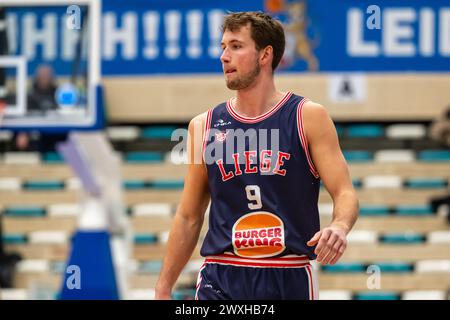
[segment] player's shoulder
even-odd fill
[[[202,133],[205,127],[207,119],[208,113],[208,111],[207,111],[193,117],[190,121],[189,124],[189,130],[191,134],[195,132],[196,133]]]
[[[305,102],[302,109],[303,117],[314,118],[320,118],[328,116],[328,112],[326,108],[322,104],[312,101],[308,99]]]
[[[227,102],[222,102],[204,112],[195,116],[195,117],[190,120],[190,125],[200,125],[204,126],[206,123],[208,119],[208,115],[212,114],[216,109],[217,111],[218,109],[219,113],[223,111],[220,109],[226,108],[226,106]]]
[[[194,124],[205,123],[206,121],[207,116],[208,116],[209,111],[210,110],[206,111],[193,117],[190,121],[190,123]]]

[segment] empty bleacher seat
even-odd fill
[[[420,161],[433,162],[445,162],[450,161],[450,150],[426,150],[419,152],[418,158]]]
[[[395,292],[386,292],[374,291],[371,291],[367,292],[360,292],[355,294],[354,299],[357,300],[399,300],[400,298],[401,297],[399,293]]]
[[[188,160],[187,152],[179,153],[181,152],[170,151],[172,152],[167,152],[164,157],[164,161],[167,163],[171,163],[177,165],[181,165],[188,164],[189,161]]]
[[[164,158],[163,154],[159,152],[129,152],[125,154],[125,161],[129,163],[154,163],[163,162]]]
[[[69,239],[69,235],[65,232],[61,231],[33,231],[35,232],[30,232],[28,235],[29,242],[35,244],[63,244],[67,243]]]
[[[406,181],[405,185],[407,188],[418,189],[428,189],[445,188],[447,185],[447,180],[443,178],[411,178]]]
[[[361,179],[357,178],[353,178],[352,181],[353,186],[356,190],[357,189],[361,188],[363,184]]]
[[[339,137],[340,137],[344,136],[345,132],[345,128],[344,126],[339,124],[335,124],[336,132]]]
[[[397,188],[397,189],[402,187],[402,181],[401,177],[397,176],[369,176],[364,178],[363,182],[365,188]]]
[[[123,187],[127,190],[140,190],[145,189],[147,185],[146,181],[142,180],[125,180],[123,183]]]
[[[170,216],[172,212],[172,208],[171,204],[165,203],[141,203],[143,204],[138,204],[133,207],[132,210],[132,214],[135,216],[163,216],[170,217]]]
[[[412,291],[407,291],[403,292],[402,296],[402,300],[445,300],[446,298],[446,293],[445,291],[435,290],[410,290]]]
[[[172,292],[172,299],[175,300],[193,300],[195,296],[196,290],[194,289],[177,289]]]
[[[415,155],[413,151],[409,150],[380,150],[375,152],[374,159],[377,162],[414,162],[415,160]]]
[[[62,164],[64,163],[64,159],[59,153],[55,152],[47,152],[42,155],[42,162],[45,164]]]
[[[139,268],[141,263],[138,260],[134,259],[129,259],[127,262],[127,268],[130,273],[137,273],[139,272]]]
[[[150,187],[152,188],[159,189],[182,189],[184,185],[184,180],[180,179],[181,180],[154,180],[150,183]]]
[[[376,265],[380,268],[381,272],[390,273],[405,273],[412,272],[414,269],[414,265],[409,263],[399,262],[384,262],[380,263],[376,263]]]
[[[390,233],[384,234],[380,236],[379,241],[385,244],[416,244],[425,242],[426,238],[425,235],[411,232],[406,232],[408,233]]]
[[[433,244],[450,244],[450,231],[448,230],[443,230],[441,231],[437,230],[428,233],[428,243]]]
[[[81,189],[82,184],[79,178],[73,177],[66,180],[66,188],[69,190],[77,190]]]
[[[433,213],[432,207],[430,205],[426,204],[422,205],[419,204],[415,205],[397,205],[395,208],[395,214],[398,215],[412,215],[419,216],[428,215],[432,215]]]
[[[18,262],[17,267],[17,271],[20,272],[25,273],[23,272],[31,273],[35,272],[38,273],[42,273],[49,272],[50,270],[50,261],[41,259],[30,259],[26,260],[22,260]]]
[[[318,205],[319,213],[320,215],[327,216],[332,216],[333,212],[333,203],[319,203]]]
[[[106,133],[108,138],[112,141],[131,141],[135,140],[139,137],[140,133],[140,129],[138,127],[134,126],[112,126],[107,128]]]
[[[131,289],[127,291],[125,298],[127,300],[149,300],[154,299],[155,295],[155,290],[154,288],[151,288],[147,289]]]
[[[365,216],[380,216],[389,215],[390,209],[388,206],[382,205],[361,205],[360,210],[360,215]]]
[[[60,292],[54,288],[54,286],[49,283],[41,282],[35,282],[33,281],[29,287],[29,299],[32,300],[60,300]]]
[[[353,230],[348,234],[347,239],[348,243],[355,244],[375,244],[378,240],[378,236],[376,232],[371,230]]]
[[[161,272],[162,265],[162,261],[160,260],[157,260],[153,261],[145,261],[139,264],[138,267],[138,272],[150,273],[159,274],[160,270]]]
[[[356,262],[350,263],[339,262],[334,265],[327,265],[321,266],[321,268],[322,272],[337,273],[358,273],[365,272],[365,265],[361,263]]]
[[[384,133],[384,129],[382,125],[374,124],[372,125],[349,125],[347,128],[347,136],[350,138],[376,138],[383,137]]]
[[[187,263],[182,272],[185,273],[190,273],[197,274],[204,263],[204,260],[202,259],[195,259],[191,260]]]
[[[4,289],[0,289],[0,300],[27,300],[28,298],[28,293],[27,289],[15,288],[2,288]]]
[[[36,206],[12,206],[4,209],[4,214],[8,216],[43,216],[46,214],[46,210],[44,207]]]
[[[134,243],[137,244],[155,244],[158,242],[158,238],[156,234],[150,233],[143,233],[139,234],[135,234],[134,239]]]
[[[389,125],[386,129],[386,137],[393,139],[418,139],[426,137],[426,127],[421,124],[396,124],[394,125]]]
[[[416,272],[421,273],[450,273],[450,260],[422,260],[417,262],[416,261],[415,270]]]
[[[351,300],[352,298],[352,292],[348,290],[320,290],[319,292],[319,296],[320,300]]]
[[[51,261],[50,264],[50,272],[58,274],[65,273],[66,271],[67,262],[65,261]]]
[[[53,180],[31,180],[29,181],[24,182],[23,188],[26,190],[33,190],[38,191],[43,190],[47,191],[56,190],[62,190],[66,187],[63,181]]]
[[[161,244],[167,243],[170,231],[163,231],[158,233],[158,237],[159,243],[163,243]]]
[[[22,183],[20,179],[16,177],[4,177],[0,178],[0,191],[17,191],[21,189]]]
[[[145,139],[169,139],[170,141],[173,131],[177,129],[177,127],[171,126],[155,126],[151,127],[147,127],[141,130],[141,137]]]
[[[49,205],[47,209],[49,217],[50,216],[75,216],[80,212],[80,208],[79,204],[73,204],[69,203],[65,204],[64,203],[62,204],[53,204]]]
[[[4,163],[7,164],[19,164],[36,165],[40,163],[40,154],[36,152],[6,152],[4,156]]]
[[[368,162],[372,161],[373,157],[373,155],[368,151],[358,150],[355,150],[351,151],[343,151],[343,154],[347,162],[351,163],[362,162]]]
[[[23,233],[6,233],[8,234],[3,234],[3,240],[4,244],[8,244],[12,245],[17,244],[26,244],[28,241],[27,235]]]

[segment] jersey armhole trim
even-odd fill
[[[300,102],[297,107],[297,126],[298,132],[302,147],[306,155],[306,156],[309,166],[311,172],[315,178],[319,178],[319,174],[315,167],[311,158],[308,146],[306,135],[304,131],[304,127],[302,113],[303,107],[306,102],[310,101],[309,99],[305,98],[303,98]]]
[[[202,142],[203,140],[202,149],[202,157],[204,162],[206,163],[205,154],[207,143],[209,139],[209,135],[211,124],[212,113],[212,109],[209,109],[207,113],[206,121],[204,130],[203,135]]]

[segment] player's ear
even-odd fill
[[[271,64],[273,59],[273,47],[269,45],[270,46],[267,46],[260,51],[260,64],[262,65]]]

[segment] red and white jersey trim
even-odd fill
[[[210,256],[205,257],[205,263],[208,264],[214,263],[217,264],[230,265],[250,267],[263,267],[286,268],[292,268],[305,267],[310,265],[309,258],[305,255],[300,256],[298,255],[287,255],[282,257],[276,258],[245,258],[237,256],[233,254],[227,253],[218,255]]]
[[[206,162],[205,157],[205,152],[207,144],[209,137],[209,133],[211,125],[212,113],[213,109],[209,109],[207,113],[206,121],[202,139],[203,139],[202,150],[202,154],[204,162]]]
[[[297,126],[298,132],[302,147],[306,155],[309,166],[311,172],[314,176],[315,178],[319,178],[319,174],[315,167],[311,158],[308,146],[306,135],[304,131],[304,126],[303,122],[302,111],[304,104],[310,100],[306,98],[303,98],[298,105],[297,110]]]
[[[247,117],[239,115],[234,109],[234,107],[232,101],[234,99],[230,99],[227,103],[226,106],[228,111],[232,117],[241,122],[246,123],[255,123],[263,120],[268,118],[283,106],[285,102],[287,102],[292,95],[292,92],[288,91],[280,101],[271,109],[265,113],[257,117]]]

